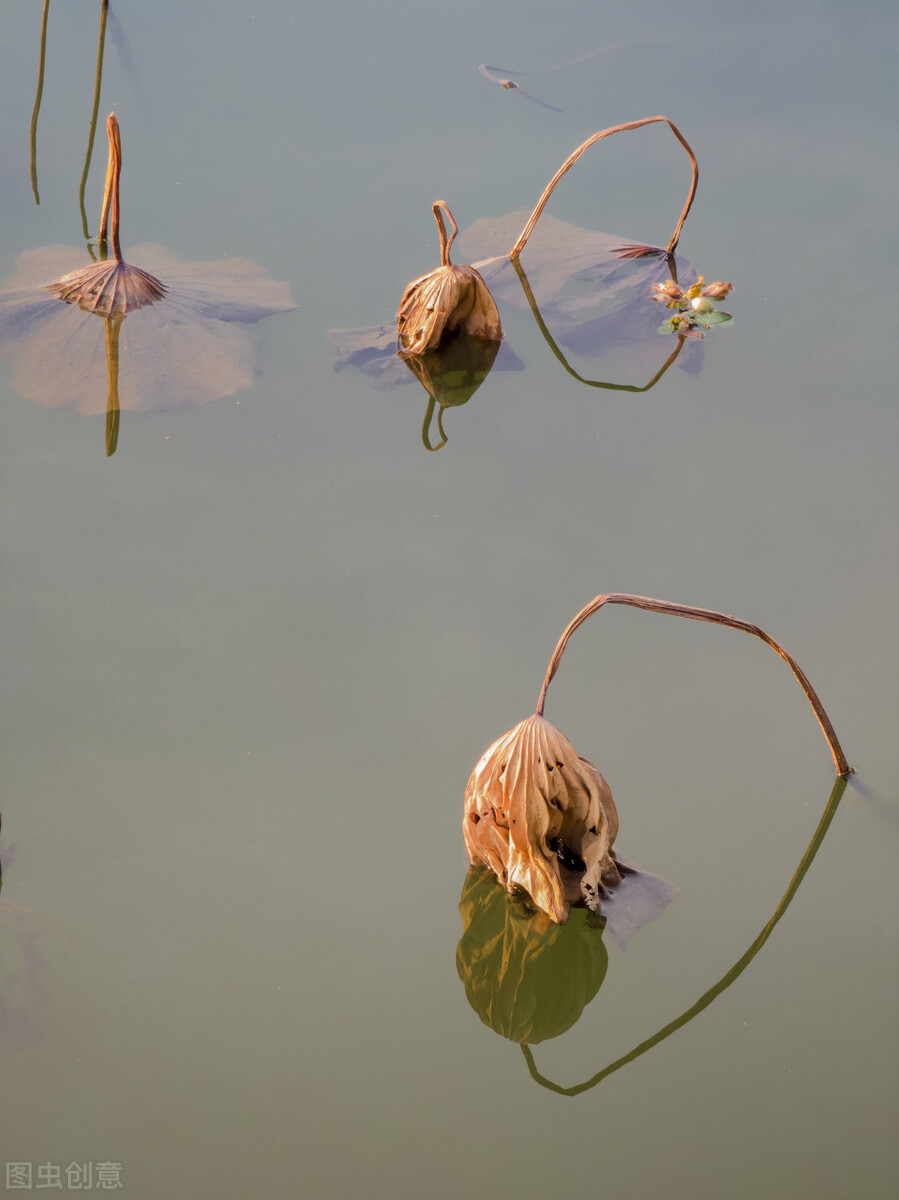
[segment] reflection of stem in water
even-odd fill
[[[37,137],[37,127],[43,92],[49,7],[49,0],[44,0],[41,31],[38,79],[34,106],[31,123],[30,136],[31,159],[30,164],[31,182],[36,205],[40,204],[37,176],[36,145]]]
[[[108,9],[108,0],[102,0],[98,44],[93,105],[90,122],[88,142],[84,166],[79,189],[79,202],[82,220],[83,234],[86,240],[90,239],[85,203],[85,192],[91,161],[99,110],[105,38]]]
[[[510,258],[514,261],[522,251],[555,186],[589,147],[612,134],[629,131],[654,123],[666,123],[691,159],[692,179],[687,199],[674,231],[666,247],[667,253],[672,254],[677,246],[682,227],[692,205],[698,183],[698,164],[693,151],[680,131],[669,119],[663,116],[655,116],[608,128],[595,134],[579,146],[565,161],[552,178],[540,198],[530,218],[510,253]]]
[[[569,638],[582,623],[607,603],[622,604],[654,612],[723,625],[749,633],[766,643],[787,663],[803,689],[829,745],[838,775],[846,777],[852,772],[832,725],[815,691],[796,661],[776,642],[757,626],[724,613],[628,594],[609,593],[597,596],[571,621],[559,640],[548,667],[536,709],[537,715],[542,716],[548,687],[557,670]]]
[[[739,977],[768,939],[774,928],[784,914],[817,853],[837,809],[846,786],[846,780],[840,776],[835,782],[828,802],[814,835],[799,864],[785,893],[772,916],[745,953],[721,979],[682,1014],[624,1056],[612,1063],[583,1083],[569,1087],[563,1087],[551,1081],[538,1072],[531,1047],[522,1044],[522,1049],[530,1074],[535,1081],[550,1090],[563,1095],[577,1095],[594,1087],[611,1074],[639,1057],[683,1026],[711,1004],[713,1000]]]
[[[675,361],[683,348],[684,338],[678,337],[676,347],[661,367],[646,385],[642,386],[610,383],[585,379],[572,368],[553,338],[543,319],[524,270],[518,258],[512,258],[512,264],[519,278],[528,303],[542,333],[554,355],[568,373],[585,385],[604,389],[634,392],[644,392],[653,387]]]
[[[121,326],[126,314],[118,313],[104,317],[107,364],[108,397],[106,427],[106,456],[111,456],[116,452],[120,417],[120,408],[118,392],[119,352],[119,335]]]
[[[438,406],[436,398],[433,394],[430,398],[422,429],[422,438],[425,448],[430,451],[436,451],[443,447],[447,442],[447,438],[442,425],[442,417],[443,405]],[[437,406],[437,423],[442,440],[439,444],[435,446],[430,444],[429,435],[430,424],[434,414],[435,406]]]

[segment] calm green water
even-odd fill
[[[102,119],[114,107],[123,127],[123,248],[153,240],[193,263],[243,256],[289,284],[296,307],[253,328],[260,372],[253,386],[207,404],[122,414],[116,454],[105,456],[101,338],[98,416],[28,401],[0,361],[5,712],[0,948],[1,1160],[41,1167],[118,1163],[123,1194],[137,1198],[555,1196],[869,1198],[895,1195],[897,767],[896,341],[889,285],[895,239],[893,6],[877,3],[551,5],[297,4],[113,0],[87,206],[94,223],[106,163]],[[747,969],[691,1022],[578,1097],[540,1087],[517,1045],[489,1029],[470,1006],[455,966],[467,865],[460,828],[464,782],[486,745],[532,711],[549,655],[568,619],[599,591],[631,591],[735,613],[781,640],[813,680],[866,791],[850,786],[788,911]],[[569,1031],[534,1047],[535,1070],[565,1088],[587,1080],[684,1013],[738,961],[776,910],[827,805],[834,777],[826,745],[790,672],[761,643],[724,629],[606,608],[577,633],[551,691],[546,713],[609,778],[621,815],[620,850],[679,889],[677,898],[621,951],[607,935],[602,986]],[[597,129],[662,112],[695,146],[703,177],[680,247],[705,278],[734,280],[733,326],[714,330],[644,394],[586,388],[559,367],[527,312],[503,306],[507,342],[524,369],[493,372],[468,405],[445,413],[446,447],[430,455],[420,441],[427,396],[415,381],[390,389],[350,366],[337,373],[326,331],[390,322],[406,281],[438,264],[431,201],[445,197],[461,226],[530,206],[565,155]],[[34,204],[28,150],[40,44],[40,4],[9,0],[0,19],[0,269],[7,280],[23,251],[83,243],[78,195],[92,101],[99,4],[51,1]],[[629,240],[665,243],[684,197],[687,161],[658,126],[607,141],[587,154],[553,195],[555,217]],[[476,69],[486,60],[561,114],[489,83]],[[581,375],[624,380],[626,361],[577,359]],[[555,67],[596,49],[604,52],[566,70],[515,77],[512,68]],[[46,355],[48,378],[66,380],[66,357]]]

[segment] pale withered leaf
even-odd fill
[[[462,830],[471,861],[489,866],[509,891],[523,890],[556,924],[566,921],[571,906],[565,883],[576,877],[582,899],[592,908],[597,908],[602,883],[615,884],[620,877],[611,852],[618,829],[618,817],[609,787],[593,764],[578,756],[568,738],[537,713],[519,724],[487,749],[467,782]]]

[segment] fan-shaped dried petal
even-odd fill
[[[437,347],[445,334],[458,330],[473,336],[494,340],[502,339],[502,329],[495,301],[480,274],[473,267],[448,264],[436,269],[410,283],[405,290],[398,310],[397,329],[400,350],[407,354],[417,354]]]
[[[611,852],[618,828],[617,812],[608,785],[594,765],[578,755],[566,736],[536,713],[493,744],[481,758],[466,786],[463,832],[470,860],[490,867],[510,892],[521,889],[557,924],[566,921],[571,903],[566,896],[566,874],[579,876],[580,894],[590,908],[597,908],[601,883],[616,883],[620,878]]]
[[[76,304],[84,310],[106,315],[133,311],[157,302],[166,295],[167,287],[154,276],[143,270],[116,259],[110,259],[67,274],[45,287],[53,296],[70,304]]]

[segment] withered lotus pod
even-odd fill
[[[166,286],[153,275],[124,261],[121,253],[119,231],[120,216],[119,199],[119,183],[122,161],[120,131],[116,115],[112,112],[107,119],[109,153],[99,241],[105,247],[108,221],[111,225],[113,257],[65,275],[44,287],[56,298],[102,315],[125,314],[157,302],[166,295]]]
[[[539,714],[532,715],[489,747],[475,768],[466,787],[463,832],[470,859],[488,866],[511,892],[522,889],[555,923],[564,923],[569,915],[571,878],[588,908],[598,908],[601,885],[619,883],[620,877],[611,852],[618,830],[617,812],[608,784],[593,764],[579,756],[566,736]]]
[[[612,603],[726,626],[747,632],[765,642],[786,662],[801,685],[827,741],[839,777],[847,778],[852,772],[829,718],[810,682],[793,658],[759,627],[724,613],[630,594],[600,594],[574,617],[560,638],[547,669],[535,712],[488,748],[470,776],[464,798],[463,834],[471,862],[488,866],[510,892],[524,891],[553,922],[562,923],[569,917],[571,877],[577,878],[581,897],[590,909],[600,907],[601,887],[617,885],[621,878],[612,850],[618,830],[617,812],[607,784],[594,765],[578,755],[566,737],[543,717],[546,695],[572,633],[605,604]]]
[[[502,339],[502,330],[498,310],[489,289],[476,269],[470,266],[456,266],[450,263],[449,252],[459,229],[446,203],[439,199],[432,206],[440,237],[441,266],[410,283],[403,294],[397,316],[397,332],[399,351],[404,354],[419,354],[438,346],[445,335],[457,331],[488,340]],[[448,239],[443,218],[444,211],[454,231]]]

